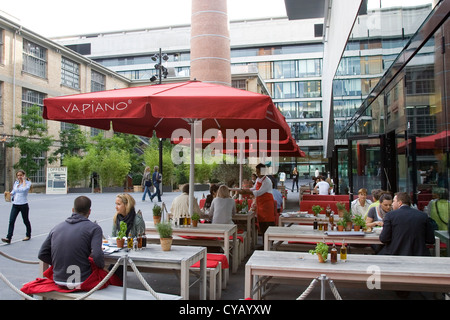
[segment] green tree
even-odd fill
[[[89,177],[89,171],[86,172],[85,167],[85,159],[75,155],[66,155],[62,161],[63,165],[67,167],[67,178],[69,187],[75,187],[85,180]]]
[[[86,167],[89,168],[89,172],[96,172],[99,174],[101,186],[122,186],[126,176],[130,171],[131,167],[129,151],[127,151],[125,139],[116,135],[111,138],[106,138],[102,135],[98,135],[92,138],[93,143],[88,147],[88,151],[85,157],[84,161],[86,161]]]
[[[87,149],[88,143],[86,134],[82,132],[78,126],[75,126],[66,130],[62,130],[60,133],[60,146],[53,154],[56,158],[59,154],[62,160],[66,156],[79,155]]]
[[[21,124],[18,124],[14,127],[21,135],[14,136],[8,144],[7,147],[16,147],[20,149],[21,156],[18,162],[14,164],[14,168],[20,168],[26,171],[28,176],[34,175],[41,168],[45,165],[47,160],[50,164],[55,161],[57,157],[51,156],[46,158],[41,156],[49,151],[50,147],[53,143],[53,138],[47,134],[47,123],[42,118],[42,112],[40,106],[34,105],[31,107],[27,108],[27,112],[21,115]]]
[[[219,165],[218,165],[213,169],[212,174],[212,178],[222,182],[228,186],[228,187],[232,187],[239,184],[239,180],[240,164],[228,164],[224,163]],[[243,165],[243,179],[250,179],[251,177],[252,171],[250,167],[246,165]]]

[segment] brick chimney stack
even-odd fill
[[[190,74],[191,80],[196,79],[205,82],[231,86],[230,42],[228,17],[227,10],[227,0],[192,0],[191,35],[191,68]]]

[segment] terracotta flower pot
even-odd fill
[[[360,231],[360,229],[361,227],[357,225],[354,226],[354,231]]]
[[[337,230],[340,231],[344,231],[344,226],[342,225],[337,225]]]
[[[160,223],[161,221],[161,216],[153,216],[153,220],[155,225]]]
[[[317,253],[318,258],[320,263],[325,263],[325,261],[323,257],[320,253]]]
[[[172,238],[160,238],[160,240],[161,246],[163,251],[170,251],[171,249],[172,242]]]
[[[125,239],[123,238],[121,239],[117,238],[116,240],[117,246],[118,248],[122,248],[124,247]]]
[[[347,222],[345,229],[347,231],[351,231],[352,227],[352,222]]]
[[[192,225],[193,227],[197,227],[198,223],[198,220],[192,220]]]

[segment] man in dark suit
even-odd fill
[[[426,214],[410,207],[411,203],[410,196],[404,192],[400,192],[395,195],[392,206],[394,210],[387,213],[384,219],[383,229],[380,235],[380,241],[385,245],[378,254],[412,256],[429,256],[430,254],[426,244],[434,244],[435,241],[433,229]]]

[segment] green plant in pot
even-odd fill
[[[342,220],[344,220],[346,224],[345,229],[347,231],[351,231],[352,227],[352,215],[348,210],[344,210],[343,216]]]
[[[363,219],[362,215],[356,214],[353,218],[352,220],[354,224],[354,229],[355,231],[359,231],[360,229],[364,229],[366,225],[365,222],[364,217]]]
[[[157,204],[155,204],[152,210],[153,212],[153,217],[154,223],[155,225],[159,224],[161,220],[162,208],[162,207]]]
[[[343,231],[345,229],[346,225],[346,221],[345,221],[342,219],[340,219],[339,221],[338,219],[337,226],[338,231]]]
[[[193,227],[197,227],[198,223],[198,222],[200,219],[200,215],[197,213],[193,213],[193,216],[192,214],[191,219]]]
[[[168,222],[163,222],[156,225],[156,228],[160,236],[160,240],[162,249],[164,251],[170,251],[172,243],[172,234],[173,230],[172,229],[172,225]]]
[[[314,254],[315,254],[318,256],[319,262],[323,263],[326,262],[328,256],[328,252],[329,248],[327,244],[326,246],[326,243],[320,242],[316,244],[315,250],[310,250],[309,253]]]
[[[119,229],[117,233],[117,239],[116,237],[117,246],[118,248],[122,248],[124,247],[125,237],[126,239],[127,224],[123,221],[121,221],[119,227]]]
[[[337,202],[336,205],[339,217],[343,217],[344,212],[346,209],[345,204],[342,202]]]
[[[319,205],[315,205],[313,206],[312,207],[312,211],[313,211],[315,216],[317,216],[320,212],[324,210],[324,208],[323,208]]]

